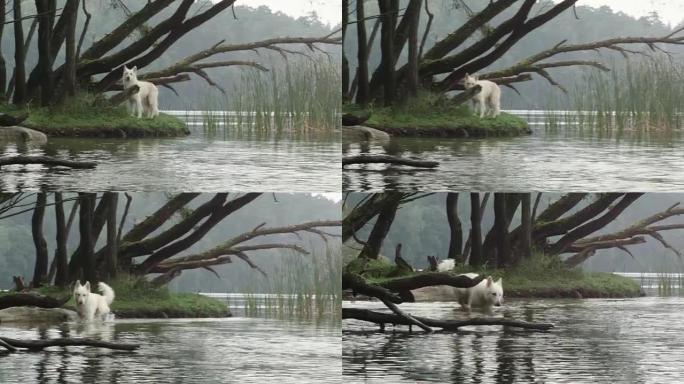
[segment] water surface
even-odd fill
[[[353,320],[343,320],[343,373],[345,382],[398,383],[432,382],[447,383],[617,383],[661,383],[680,382],[684,372],[684,298],[644,297],[631,299],[539,300],[508,300],[496,315],[531,321],[555,323],[556,327],[548,332],[542,332],[492,326],[467,327],[457,333],[439,333],[428,335],[417,332],[407,334],[407,327],[398,327],[395,333],[389,325],[385,333],[379,333],[376,325]],[[466,316],[457,307],[457,303],[411,303],[401,305],[402,309],[414,315],[448,319]],[[344,302],[345,306],[351,305],[371,309],[381,309],[383,304],[374,302]]]
[[[556,130],[546,129],[545,115],[538,111],[509,111],[529,120],[533,135],[510,138],[464,139],[429,138],[393,138],[388,145],[345,143],[342,150],[345,155],[355,155],[360,153],[387,154],[438,161],[441,165],[435,170],[422,170],[378,164],[348,166],[344,168],[343,189],[356,191],[380,191],[389,189],[406,190],[443,191],[447,190],[510,191],[582,192],[647,190],[652,191],[680,191],[684,189],[684,136],[636,136],[627,134],[620,136],[580,130],[560,123]]]
[[[49,348],[41,352],[0,353],[0,384],[27,383],[225,383],[229,382],[250,383],[302,383],[341,382],[341,344],[339,322],[234,317],[221,319],[130,319],[92,325],[87,327],[76,323],[31,327],[9,324],[0,324],[0,334],[7,337],[29,339],[67,337],[88,337],[103,340],[141,344],[141,349],[132,353],[85,347]],[[231,302],[231,308],[235,308],[235,302]]]
[[[175,112],[178,117],[186,119],[192,132],[190,136],[177,138],[114,139],[110,138],[50,138],[46,146],[34,148],[13,144],[0,144],[0,156],[21,154],[32,155],[44,155],[73,160],[98,162],[97,168],[92,170],[76,170],[35,165],[3,167],[0,176],[0,189],[6,192],[43,190],[54,191],[164,191],[168,192],[271,191],[304,192],[316,191],[327,192],[338,191],[341,181],[340,157],[341,147],[339,132],[262,136],[234,132],[232,127],[227,127],[227,134],[206,131],[202,124],[203,115]]]

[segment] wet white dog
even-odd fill
[[[412,291],[417,301],[453,301],[454,297],[464,311],[469,311],[473,308],[477,308],[480,311],[490,314],[493,312],[493,307],[502,306],[504,293],[502,278],[496,281],[490,276],[473,287],[469,288],[457,288],[450,286],[425,287]],[[440,262],[437,267],[438,272],[448,272],[454,270],[454,259],[447,259]],[[468,273],[464,275],[472,279],[477,278],[479,275],[475,273]]]
[[[158,89],[153,83],[145,81],[138,80],[137,75],[137,65],[130,69],[125,66],[124,65],[122,81],[124,89],[127,89],[136,85],[139,87],[139,91],[131,96],[128,101],[128,109],[131,114],[140,118],[144,115],[148,118],[153,118],[159,115],[158,104]]]
[[[479,113],[479,118],[484,118],[485,116],[496,117],[500,114],[500,103],[501,91],[498,85],[492,81],[484,80],[479,80],[477,75],[472,75],[466,74],[463,83],[465,88],[469,89],[477,85],[481,86],[481,91],[472,98],[477,113]]]
[[[103,294],[92,293],[90,289],[90,281],[82,285],[78,279],[75,284],[73,294],[76,304],[77,312],[82,320],[89,321],[93,321],[96,317],[105,320],[110,312],[109,306],[115,298],[115,294],[112,288],[103,282],[98,283],[98,290]]]

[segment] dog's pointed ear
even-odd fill
[[[128,71],[128,69],[126,65],[124,65],[123,68],[124,71]]]
[[[85,288],[89,291],[90,291],[90,283],[88,280],[84,285]]]
[[[81,285],[80,280],[76,280],[74,284],[74,287],[80,287]]]
[[[487,287],[491,287],[491,286],[493,282],[493,280],[491,276],[488,276],[487,279],[486,285]]]
[[[133,72],[137,72],[137,66],[135,66],[131,69]]]
[[[497,284],[501,285],[503,280],[504,279],[500,278],[496,281],[496,285]]]

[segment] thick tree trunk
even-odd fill
[[[108,201],[107,220],[107,241],[105,254],[106,268],[106,277],[110,280],[116,277],[117,273],[118,248],[117,229],[117,215],[118,193],[110,192],[106,192],[102,197]]]
[[[48,254],[47,243],[44,237],[43,230],[43,225],[45,212],[45,208],[47,203],[47,197],[46,193],[41,192],[37,194],[35,206],[32,218],[32,235],[35,248],[36,258],[32,283],[32,287],[39,287],[43,285],[47,277],[48,267]]]
[[[496,248],[496,257],[492,260],[490,260],[492,265],[496,268],[507,266],[509,260],[508,233],[508,225],[506,203],[506,193],[494,193],[494,211],[495,215],[494,228],[494,232]]]
[[[38,14],[38,64],[37,66],[40,80],[41,96],[41,105],[45,106],[51,103],[53,98],[53,84],[51,44],[52,36],[52,21],[54,16],[51,12],[51,0],[36,0],[35,3]]]
[[[531,254],[531,236],[532,228],[531,205],[531,193],[524,193],[521,200],[522,204],[521,205],[522,212],[521,217],[521,235],[519,255],[522,258],[528,258]]]
[[[482,265],[482,241],[481,220],[482,216],[480,210],[480,198],[479,193],[470,193],[471,211],[471,237],[470,241],[471,245],[471,249],[469,262],[471,266],[478,267]]]
[[[77,58],[76,54],[77,49],[76,42],[76,28],[78,13],[79,0],[69,0],[69,6],[62,12],[68,12],[65,16],[63,13],[62,17],[67,17],[66,36],[65,62],[64,69],[64,89],[67,96],[73,97],[76,93],[76,72]]]
[[[455,264],[462,264],[464,260],[462,255],[463,243],[463,232],[461,222],[458,215],[458,203],[459,193],[451,192],[447,194],[446,201],[446,210],[447,218],[450,230],[450,242],[447,257],[455,260]]]
[[[23,105],[26,100],[26,81],[25,60],[24,37],[22,23],[22,15],[21,4],[22,0],[14,0],[13,15],[15,21],[13,22],[14,30],[15,56],[15,67],[14,90],[13,103],[17,105]]]
[[[382,23],[381,28],[381,52],[382,58],[380,66],[383,83],[383,91],[384,105],[388,106],[393,104],[396,93],[396,79],[394,54],[394,37],[398,8],[398,0],[378,0],[379,8],[381,14],[380,18]]]
[[[68,234],[63,202],[63,194],[57,191],[54,196],[55,200],[56,226],[56,247],[55,258],[56,268],[55,285],[59,287],[63,287],[67,286],[69,282],[68,273],[67,244]]]
[[[418,68],[419,53],[418,38],[420,17],[422,0],[411,0],[411,4],[407,7],[407,11],[415,7],[415,11],[409,14],[405,14],[404,17],[408,17],[409,28],[408,33],[408,67],[407,82],[409,95],[416,97],[418,92],[419,81]]]
[[[95,286],[97,279],[95,270],[94,249],[94,243],[95,241],[93,228],[94,210],[94,194],[90,193],[79,193],[80,210],[79,217],[79,225],[80,237],[79,254],[81,263],[79,268],[83,271],[82,276],[85,281],[90,281],[91,287]],[[78,276],[72,276],[75,278]]]
[[[343,44],[342,63],[342,92],[343,100],[346,100],[349,94],[349,85],[350,79],[349,66],[348,61],[346,57],[346,53]],[[342,0],[342,31],[343,41],[345,41],[348,21],[349,7],[349,0]],[[1,30],[0,32],[0,38],[1,36]]]
[[[357,55],[358,67],[357,71],[358,75],[358,91],[356,97],[356,103],[365,106],[369,101],[369,84],[368,61],[368,50],[366,44],[367,39],[366,35],[365,20],[364,1],[356,1],[356,12],[357,22],[356,26],[357,30],[357,44],[358,48]]]
[[[382,244],[390,229],[400,204],[400,199],[396,198],[389,200],[383,207],[380,212],[373,228],[359,256],[361,258],[377,259],[380,253]],[[391,193],[396,194],[396,192]]]
[[[4,94],[7,86],[7,72],[5,58],[4,60],[4,55],[0,51],[0,95]],[[3,35],[6,16],[6,1],[2,0],[0,3],[0,43],[3,39]]]

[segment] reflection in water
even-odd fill
[[[419,333],[408,334],[406,327],[398,327],[395,333],[390,327],[385,333],[379,333],[375,325],[347,319],[343,324],[343,372],[345,382],[433,382],[474,383],[582,382],[601,383],[630,382],[677,382],[684,374],[684,358],[680,352],[684,346],[684,298],[648,297],[633,299],[556,300],[508,300],[505,307],[496,315],[531,321],[555,323],[556,328],[547,332],[534,332],[516,329],[486,326],[468,327],[457,333],[438,333],[430,335]],[[467,316],[456,308],[457,303],[416,303],[401,305],[410,314],[440,318],[453,318]],[[373,302],[344,303],[370,309],[380,309],[383,305]]]
[[[388,189],[413,190],[513,190],[537,190],[562,192],[575,191],[632,191],[637,190],[678,191],[684,188],[684,164],[681,148],[684,143],[684,137],[658,137],[654,135],[647,137],[619,137],[565,127],[552,130],[545,129],[542,115],[524,116],[530,121],[533,134],[526,137],[477,139],[413,138],[393,138],[387,146],[372,144],[344,143],[342,149],[345,156],[361,153],[388,154],[403,156],[417,156],[423,159],[439,161],[441,165],[435,170],[420,170],[377,164],[348,166],[344,168],[343,183],[344,190],[373,191]]]
[[[341,178],[340,162],[341,146],[339,132],[313,133],[283,137],[261,137],[245,134],[215,135],[205,131],[197,121],[192,121],[190,127],[192,135],[180,138],[119,139],[101,138],[51,138],[46,146],[33,148],[14,144],[0,143],[0,156],[20,154],[52,156],[67,159],[98,162],[98,167],[93,170],[73,170],[36,165],[3,167],[0,188],[4,191],[31,190],[88,191],[117,190],[140,191],[161,190],[169,192],[186,191],[253,191],[257,185],[259,190],[308,191],[338,191]]]
[[[293,320],[235,317],[220,319],[134,319],[100,323],[66,323],[50,326],[24,326],[16,324],[0,324],[0,334],[5,337],[27,339],[69,337],[85,337],[101,340],[142,344],[137,352],[114,351],[105,349],[84,347],[50,348],[40,352],[22,352],[4,355],[0,351],[0,384],[29,383],[222,383],[229,382],[252,383],[337,383],[341,382],[341,344],[339,319]],[[236,306],[237,301],[231,301],[231,307],[238,313],[245,312]]]

